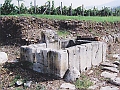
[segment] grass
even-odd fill
[[[76,88],[81,90],[85,90],[94,84],[84,75],[81,75],[81,78],[77,80],[76,80],[75,84]]]
[[[65,30],[59,30],[57,31],[58,35],[59,36],[64,37],[70,34],[69,33],[69,32]]]
[[[113,22],[120,21],[120,16],[103,16],[105,17],[97,16],[72,16],[58,15],[48,15],[34,14],[30,15],[32,14],[21,14],[19,15],[7,15],[10,16],[17,16],[15,17],[20,16],[30,17],[33,16],[39,18],[44,18],[51,19],[64,20],[81,20],[90,21],[103,22]],[[6,15],[1,15],[4,16]]]

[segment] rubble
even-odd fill
[[[8,61],[8,57],[6,53],[4,52],[0,52],[0,64],[2,64]]]

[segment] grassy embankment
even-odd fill
[[[81,20],[90,21],[103,22],[113,22],[120,21],[120,16],[108,16],[104,17],[96,16],[71,16],[57,15],[45,15],[35,14],[37,15],[33,14],[35,15],[27,14],[21,14],[19,15],[8,15],[11,16],[22,16],[29,17],[33,16],[39,18],[45,18],[52,19],[65,20]]]

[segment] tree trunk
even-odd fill
[[[20,5],[19,0],[18,0],[18,4],[19,12],[18,12],[20,15]]]

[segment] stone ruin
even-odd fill
[[[33,66],[31,67],[29,67],[35,71],[46,74],[52,74],[58,77],[63,78],[65,74],[68,69],[76,68],[81,73],[85,71],[90,69],[91,67],[96,66],[97,66],[102,62],[106,60],[106,54],[107,44],[103,42],[99,41],[96,41],[95,38],[83,38],[79,36],[76,38],[60,39],[58,36],[56,31],[50,30],[45,30],[41,32],[41,43],[37,44],[33,44],[26,46],[21,46],[21,52],[20,50],[21,55],[20,59],[23,60],[28,61],[33,63]]]

